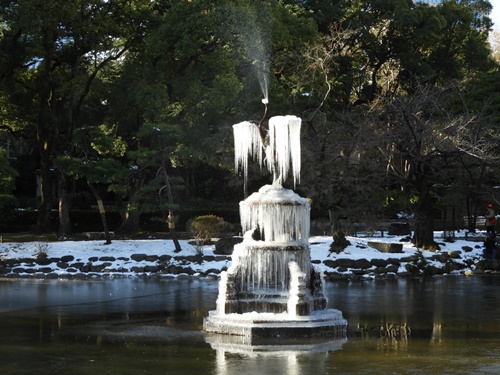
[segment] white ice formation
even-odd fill
[[[283,242],[298,241],[303,243],[307,243],[309,238],[310,222],[310,206],[307,200],[294,193],[292,190],[286,189],[277,184],[264,186],[257,192],[252,194],[245,200],[240,203],[240,215],[243,234],[257,227],[260,232],[261,238],[265,238],[265,242]]]
[[[233,125],[233,129],[235,141],[235,167],[236,171],[243,169],[244,177],[247,178],[248,172],[248,158],[251,157],[255,160],[257,160],[262,168],[264,161],[268,169],[273,175],[274,181],[281,183],[286,180],[290,170],[292,171],[294,186],[300,182],[301,154],[300,141],[301,119],[295,116],[276,116],[269,119],[269,130],[263,143],[262,135],[257,125],[247,121]],[[265,161],[263,158],[263,149],[265,153]]]

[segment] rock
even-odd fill
[[[432,276],[433,276],[439,273],[442,273],[442,271],[438,268],[437,267],[432,265],[427,265],[425,269],[426,273]]]
[[[155,265],[149,265],[144,267],[144,272],[158,272],[160,269],[160,267]]]
[[[394,273],[396,274],[398,272],[399,268],[399,266],[397,265],[390,265],[386,267],[387,272]]]
[[[327,259],[327,260],[322,261],[324,262],[322,263],[326,265],[325,266],[332,268],[336,268],[337,266],[337,265],[336,261]]]
[[[243,241],[243,237],[223,237],[216,242],[215,247],[214,254],[220,254],[231,255],[233,251],[235,245],[242,242]]]
[[[388,262],[387,261],[383,259],[379,259],[375,258],[376,259],[372,259],[371,264],[377,267],[383,267],[385,268],[388,264]]]
[[[362,258],[355,261],[355,263],[354,267],[362,269],[366,269],[371,267],[372,265],[372,263],[366,259]]]
[[[48,264],[52,263],[50,259],[46,258],[37,258],[35,261],[36,264],[41,265],[50,265]]]
[[[81,272],[85,272],[85,273],[89,272],[91,267],[91,263],[90,263],[83,265],[81,268]]]
[[[355,269],[353,270],[352,271],[353,275],[360,276],[362,276],[366,274],[366,271],[364,270],[359,269]]]
[[[191,268],[186,268],[178,266],[171,266],[167,268],[167,272],[175,275],[184,274],[186,274],[191,275],[195,273]]]
[[[103,256],[99,258],[99,261],[108,262],[113,262],[117,259],[115,257],[109,256]]]
[[[402,253],[403,251],[403,245],[400,243],[391,243],[372,241],[368,241],[368,246],[376,249],[382,252],[387,253]]]
[[[350,268],[354,267],[355,263],[356,262],[352,259],[346,258],[341,258],[336,260],[337,264],[339,267]]]
[[[452,251],[448,252],[449,257],[454,259],[458,259],[461,258],[461,252],[459,251]]]
[[[214,275],[220,274],[221,271],[218,269],[212,268],[205,271],[205,273],[207,276],[211,274],[216,274]]]
[[[111,266],[113,264],[109,263],[101,263],[103,264],[95,265],[91,265],[90,270],[90,272],[101,272],[107,267]]]
[[[399,259],[393,258],[389,258],[388,260],[387,258],[387,263],[392,265],[399,266],[400,266],[401,263]]]
[[[133,260],[137,262],[139,262],[144,260],[148,257],[147,256],[146,254],[133,254],[129,257]]]
[[[342,280],[346,278],[345,275],[342,274],[338,272],[328,272],[326,275],[331,281]]]
[[[65,255],[67,256],[62,256],[61,259],[62,262],[66,262],[66,263],[70,262],[74,260],[74,256],[70,255]]]
[[[474,249],[472,247],[468,246],[462,246],[462,250],[464,250],[466,252],[470,252]]]
[[[449,254],[445,253],[438,253],[440,254],[435,254],[430,257],[431,260],[436,260],[441,262],[445,262],[450,258]]]

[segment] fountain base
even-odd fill
[[[211,333],[216,333],[230,335],[253,337],[283,337],[287,338],[308,337],[336,337],[338,338],[346,336],[347,322],[342,316],[342,314],[339,310],[331,309],[316,311],[307,316],[292,316],[286,313],[281,314],[261,313],[256,312],[240,314],[220,314],[216,311],[210,311],[208,316],[204,320],[204,330]]]

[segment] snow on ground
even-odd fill
[[[138,261],[129,258],[134,254],[145,254],[149,256],[168,256],[169,263],[181,266],[188,266],[197,272],[202,273],[214,269],[219,270],[230,266],[231,262],[229,257],[214,254],[215,246],[203,246],[204,261],[200,263],[192,260],[187,265],[186,258],[194,257],[197,253],[196,247],[186,240],[180,242],[183,251],[174,253],[174,246],[172,240],[115,240],[109,245],[105,245],[103,241],[64,241],[56,242],[0,243],[0,261],[6,261],[10,259],[35,259],[40,250],[45,248],[48,258],[61,258],[67,256],[73,256],[72,262],[87,262],[92,259],[94,265],[105,262],[112,263],[106,267],[118,270],[129,270],[133,267],[140,267],[149,264],[146,260]],[[347,237],[352,244],[338,254],[329,251],[332,240],[331,236],[317,236],[310,238],[311,257],[321,271],[325,269],[324,260],[349,259],[355,260],[364,258],[370,261],[374,259],[398,259],[408,257],[420,251],[424,257],[428,258],[437,253],[418,249],[408,240],[402,241],[405,236],[363,237]],[[441,247],[440,252],[459,252],[462,260],[471,259],[478,260],[482,258],[482,252],[483,248],[481,239],[484,234],[478,233],[475,239],[464,240],[465,232],[457,232],[454,242],[444,241],[442,232],[435,232],[435,239]],[[403,253],[385,253],[367,246],[367,241],[390,242],[403,243]],[[49,265],[40,265],[39,267],[52,267],[53,271],[62,273],[66,271],[58,267],[55,262]],[[135,274],[131,271],[124,271],[123,276]],[[464,251],[463,246],[469,247],[469,251]]]

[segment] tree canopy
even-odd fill
[[[0,129],[0,139],[17,147],[18,159],[2,169],[3,190],[17,194],[10,181],[37,172],[40,178],[37,230],[53,230],[50,218],[51,209],[58,208],[58,231],[63,234],[73,231],[69,213],[86,188],[91,196],[113,202],[122,216],[122,231],[137,231],[144,215],[155,216],[166,230],[182,223],[179,210],[205,206],[205,214],[221,214],[215,210],[230,207],[235,211],[244,191],[242,178],[234,175],[232,125],[246,119],[259,122],[264,114],[261,98],[270,99],[267,116],[293,114],[303,118],[303,178],[298,190],[314,199],[313,212],[331,218],[337,242],[341,243],[347,217],[365,221],[394,216],[400,210],[417,216],[416,237],[420,246],[433,246],[432,219],[440,205],[451,204],[463,207],[472,200],[476,206],[495,197],[496,176],[492,172],[498,164],[498,97],[497,91],[498,60],[489,45],[491,2],[483,0],[449,0],[433,6],[410,0],[261,1],[69,0],[0,1]],[[256,189],[271,178],[253,165],[248,189]],[[468,176],[468,187],[460,197],[446,193],[456,182],[452,176]],[[471,194],[481,185],[482,194]]]

